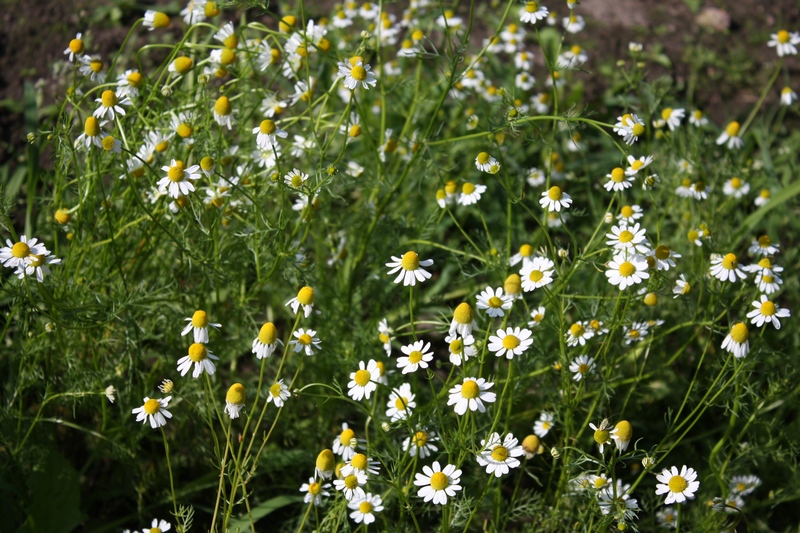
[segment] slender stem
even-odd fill
[[[169,447],[165,432],[163,426],[161,426],[160,429],[162,436],[164,447],[170,482],[171,493],[174,511],[175,520],[177,522],[179,518],[176,498],[174,486],[174,482],[170,459]]]

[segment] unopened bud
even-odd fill
[[[165,97],[167,97],[171,96],[172,92],[172,91],[171,87],[167,86],[163,86],[161,90],[161,94]]]

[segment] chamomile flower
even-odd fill
[[[142,530],[143,532],[147,531],[149,533],[165,533],[171,529],[170,523],[163,519],[159,520],[154,518],[151,523],[150,527],[143,528]]]
[[[602,489],[598,493],[598,501],[602,514],[607,515],[613,512],[621,515],[626,519],[634,519],[636,516],[636,511],[640,510],[637,500],[629,496],[628,492],[630,485],[620,486],[619,482],[616,488],[613,486],[608,486]],[[618,523],[624,525],[624,518]]]
[[[359,362],[359,370],[355,371],[350,374],[350,381],[348,384],[348,395],[356,401],[360,401],[365,398],[369,399],[372,392],[377,389],[377,383],[381,376],[381,374],[376,361],[370,360],[366,365],[363,360]]]
[[[88,149],[93,145],[99,148],[104,148],[102,141],[108,134],[101,129],[109,122],[107,121],[99,122],[93,115],[86,118],[84,125],[84,131],[75,139],[74,146],[79,149],[82,147]]]
[[[692,499],[700,484],[697,480],[697,473],[693,468],[688,468],[684,465],[680,471],[674,465],[671,469],[664,469],[661,474],[655,476],[660,483],[656,486],[656,495],[668,494],[664,503],[668,505],[675,502],[682,503],[688,499]]]
[[[691,290],[691,286],[686,279],[684,274],[681,274],[675,285],[672,290],[674,296],[672,297],[676,298],[687,295]]]
[[[567,17],[562,18],[562,24],[565,30],[569,33],[579,33],[585,26],[585,22],[582,16],[572,13]]]
[[[316,331],[314,330],[300,328],[292,334],[297,338],[290,341],[290,345],[294,345],[294,351],[299,352],[303,351],[308,356],[312,356],[315,350],[320,350],[320,339],[316,337]]]
[[[216,329],[222,328],[220,323],[211,323],[206,312],[202,310],[198,310],[193,313],[192,317],[184,319],[188,323],[181,333],[181,336],[184,336],[193,331],[194,343],[208,343],[208,327],[210,326]]]
[[[449,336],[457,333],[463,336],[467,336],[471,334],[473,329],[476,325],[474,318],[474,313],[471,306],[467,302],[463,302],[456,307],[449,329]]]
[[[500,358],[504,355],[510,360],[515,356],[522,355],[533,343],[532,334],[530,330],[518,327],[514,328],[509,327],[504,330],[498,329],[495,335],[489,336],[489,342],[488,349]]]
[[[432,454],[432,452],[438,451],[438,447],[432,443],[438,441],[438,439],[434,431],[417,430],[414,435],[405,439],[402,444],[403,451],[408,451],[410,456],[414,457],[418,456],[420,459],[424,459]]]
[[[352,473],[341,479],[337,479],[333,482],[335,490],[342,491],[345,498],[348,501],[363,499],[366,495],[362,487],[367,483],[367,476],[363,473]]]
[[[648,262],[652,261],[656,269],[666,271],[676,266],[674,259],[678,259],[682,257],[681,255],[672,250],[668,246],[661,244],[647,254]]]
[[[21,235],[19,241],[14,243],[9,239],[6,240],[6,246],[0,249],[0,264],[8,268],[20,269],[24,270],[34,262],[40,263],[41,259],[47,256],[49,252],[44,245],[35,238],[29,240],[25,235]]]
[[[536,167],[531,167],[528,171],[528,176],[526,179],[527,183],[532,187],[537,187],[545,184],[546,180],[546,176],[545,172],[540,169]]]
[[[226,395],[226,406],[224,411],[231,419],[238,418],[241,410],[245,407],[245,387],[240,383],[234,383],[229,389]]]
[[[685,115],[685,109],[681,108],[666,108],[661,111],[661,118],[664,120],[670,131],[673,131],[679,127],[681,122]]]
[[[82,33],[78,32],[74,39],[70,40],[67,48],[63,52],[63,54],[68,55],[70,62],[74,62],[76,58],[80,59],[83,54],[85,50],[85,44],[82,38]]]
[[[221,96],[215,102],[213,110],[213,116],[218,125],[227,127],[228,130],[232,129],[232,126],[235,121],[234,116],[236,109],[235,110],[229,98],[225,96]]]
[[[510,469],[520,466],[520,460],[516,458],[526,454],[516,438],[509,432],[502,440],[499,434],[495,432],[490,435],[488,439],[481,440],[481,445],[482,451],[478,453],[476,460],[480,466],[485,466],[487,474],[493,474],[498,478],[505,474],[509,473]]]
[[[333,441],[333,453],[341,456],[343,461],[349,461],[355,454],[360,442],[355,433],[354,430],[350,429],[347,423],[343,423],[341,434]]]
[[[252,353],[254,353],[258,359],[263,359],[271,356],[279,344],[283,346],[283,342],[278,337],[278,333],[275,325],[271,322],[265,322],[262,326],[257,337],[253,340],[252,347]]]
[[[732,326],[728,334],[723,341],[721,348],[731,353],[738,358],[742,358],[746,356],[749,351],[749,330],[744,322],[738,322]]]
[[[738,136],[740,128],[740,123],[733,121],[727,125],[725,129],[716,140],[716,145],[721,145],[725,144],[729,150],[740,149],[743,145],[742,139]]]
[[[170,24],[170,18],[165,13],[153,10],[147,10],[144,15],[143,25],[151,31],[155,29],[167,28]]]
[[[486,310],[486,314],[490,317],[501,317],[505,315],[504,311],[511,308],[513,300],[510,296],[504,294],[503,288],[499,287],[495,289],[488,287],[477,296],[477,308],[480,310]]]
[[[572,199],[567,193],[563,192],[561,188],[557,186],[553,186],[547,191],[543,192],[539,201],[542,208],[552,212],[552,211],[559,212],[563,209],[568,209],[572,203]]]
[[[351,90],[355,90],[360,84],[365,91],[371,87],[375,87],[377,82],[375,75],[371,70],[371,66],[364,63],[360,57],[356,56],[347,61],[338,62],[338,73],[344,80],[343,85]]]
[[[572,361],[569,366],[569,371],[574,374],[572,379],[579,382],[595,371],[596,365],[593,358],[586,355],[581,355]]]
[[[571,325],[565,334],[566,340],[568,346],[577,346],[579,345],[584,346],[587,340],[594,336],[594,330],[588,327],[588,323],[585,321],[577,321]]]
[[[387,320],[385,318],[380,321],[378,328],[379,334],[379,339],[383,345],[383,347],[386,353],[387,357],[391,355],[391,342],[392,338],[391,336],[393,332],[391,328],[389,328]]]
[[[524,266],[532,262],[533,258],[535,257],[534,252],[534,248],[529,244],[524,244],[520,246],[519,251],[510,258],[508,262],[509,266],[514,266],[521,262],[522,262]]]
[[[470,182],[465,182],[462,186],[462,191],[458,198],[458,204],[466,206],[476,204],[480,199],[482,194],[486,191],[487,187],[481,184],[474,184]]]
[[[291,394],[283,379],[282,379],[269,387],[266,401],[268,403],[272,402],[278,408],[282,407],[291,396]]]
[[[696,200],[700,201],[707,200],[711,187],[707,186],[704,181],[697,181],[691,185],[690,192],[691,190],[691,196]]]
[[[534,328],[540,326],[545,315],[545,311],[546,311],[544,306],[539,306],[541,307],[536,308],[531,311],[530,316],[532,320],[527,323],[528,327]]]
[[[745,279],[746,275],[741,269],[736,255],[732,253],[724,255],[712,255],[711,261],[710,274],[721,281],[735,282],[739,279]]]
[[[305,503],[311,503],[315,506],[321,505],[323,497],[329,497],[330,493],[326,489],[331,488],[331,484],[327,483],[323,485],[323,484],[317,481],[314,477],[310,477],[308,482],[301,485],[299,491],[305,493],[304,500]]]
[[[295,315],[297,314],[302,305],[304,315],[307,319],[311,314],[314,307],[315,294],[313,288],[309,286],[305,286],[299,290],[297,296],[288,301],[285,305],[290,307]]]
[[[542,412],[538,420],[534,423],[533,430],[536,436],[537,436],[542,440],[547,434],[554,426],[554,414],[546,412]]]
[[[615,443],[616,447],[619,452],[625,452],[632,438],[632,426],[628,421],[622,420],[616,424],[610,434]]]
[[[398,271],[399,275],[395,278],[394,283],[399,283],[402,281],[404,286],[414,286],[417,281],[422,282],[431,278],[431,274],[422,268],[430,266],[435,262],[432,259],[420,260],[419,255],[413,251],[408,251],[401,257],[392,256],[392,262],[386,263],[386,266],[391,268],[387,274],[391,275]]]
[[[460,383],[449,390],[448,406],[453,405],[457,415],[464,415],[468,409],[471,411],[485,412],[486,408],[483,402],[492,403],[496,402],[496,394],[487,390],[494,386],[494,382],[488,382],[483,378],[465,377],[461,385]]]
[[[627,225],[631,225],[635,223],[639,219],[643,216],[643,212],[642,208],[638,205],[625,205],[620,209],[620,213],[617,215],[617,219],[621,222]]]
[[[761,292],[768,295],[773,293],[779,290],[781,284],[783,283],[782,278],[777,275],[778,269],[783,270],[782,267],[774,267],[776,268],[768,273],[765,269],[757,273],[755,279],[755,283]]]
[[[462,18],[455,16],[454,12],[450,10],[446,10],[443,14],[438,17],[435,22],[440,27],[445,28],[451,31],[459,28],[462,26],[463,22]]]
[[[645,131],[645,126],[643,121],[636,114],[628,113],[617,118],[617,122],[612,130],[623,138],[625,143],[632,146]]]
[[[172,198],[176,198],[187,195],[195,190],[194,185],[189,180],[198,180],[202,175],[198,172],[200,168],[198,164],[186,168],[183,161],[172,159],[170,165],[162,166],[162,170],[168,174],[157,182],[158,189],[166,193]]]
[[[113,91],[109,89],[102,92],[101,97],[94,100],[100,104],[93,114],[94,118],[101,119],[106,117],[113,122],[117,115],[123,116],[127,115],[122,105],[128,106],[133,104],[129,97],[125,96],[121,98]]]
[[[798,97],[797,93],[794,92],[791,87],[785,86],[781,91],[780,102],[781,100],[781,105],[786,106],[790,106],[793,102],[797,101]]]
[[[274,147],[278,146],[277,136],[284,139],[288,137],[288,133],[277,126],[274,121],[268,118],[262,121],[259,126],[253,129],[252,133],[257,135],[257,146],[263,150],[269,150]]]
[[[673,506],[668,506],[663,508],[656,512],[656,517],[658,522],[662,527],[670,529],[676,529],[677,525],[677,511]]]
[[[414,484],[419,487],[418,495],[423,498],[425,502],[433,501],[434,504],[443,505],[447,503],[448,497],[454,498],[456,492],[461,490],[460,482],[461,470],[452,465],[448,464],[442,469],[439,461],[434,461],[430,468],[428,465],[423,466],[423,473],[416,473]]]
[[[91,82],[100,84],[105,82],[106,73],[103,70],[105,65],[99,56],[88,56],[84,55],[79,57],[81,65],[79,68],[79,73],[84,76],[88,76]]]
[[[627,158],[629,165],[625,172],[627,176],[634,176],[641,170],[645,168],[651,164],[653,160],[653,156],[643,156],[638,159],[631,155],[630,154]]]
[[[397,359],[397,367],[401,369],[403,374],[417,371],[420,368],[428,368],[428,363],[433,360],[433,352],[429,351],[431,346],[429,342],[419,341],[401,347],[401,352],[406,355]]]
[[[348,516],[357,523],[364,523],[365,525],[373,523],[376,519],[373,513],[380,512],[384,510],[382,503],[381,496],[368,493],[361,498],[351,500],[348,504],[348,508],[354,511]]]
[[[611,428],[607,419],[603,419],[599,426],[595,426],[592,422],[588,426],[594,431],[593,436],[594,441],[598,444],[599,450],[602,455],[605,445],[612,443],[611,434]]]
[[[409,384],[405,383],[398,388],[392,390],[388,399],[386,415],[393,422],[406,419],[411,415],[412,411],[416,406],[415,400],[415,395],[411,392],[411,388]]]
[[[634,175],[627,174],[621,167],[615,167],[606,177],[610,179],[603,185],[606,190],[610,192],[622,191],[631,187],[635,179]]]
[[[607,239],[606,244],[613,247],[614,249],[626,252],[630,254],[637,252],[645,254],[651,250],[645,237],[646,229],[641,227],[637,222],[633,226],[629,226],[622,224],[618,226],[612,226],[611,232],[606,234]]]
[[[752,493],[756,488],[760,486],[762,482],[760,478],[754,475],[739,475],[731,478],[728,485],[731,492],[739,496],[746,496]]]
[[[553,279],[555,263],[550,259],[542,257],[535,257],[530,263],[524,266],[519,273],[521,280],[522,288],[525,292],[529,292],[539,288],[544,287],[552,283]]]
[[[771,40],[766,44],[770,47],[775,47],[779,57],[783,57],[785,55],[797,55],[797,50],[796,45],[800,44],[800,32],[790,32],[786,30],[781,30],[771,35]]]
[[[177,370],[184,377],[193,366],[192,377],[197,379],[204,370],[210,375],[215,374],[216,368],[212,360],[220,360],[208,350],[204,344],[197,342],[191,344],[188,350],[188,354],[177,361]]]
[[[151,428],[156,429],[166,425],[166,419],[172,417],[171,413],[166,409],[169,405],[172,396],[168,396],[160,399],[153,399],[144,397],[142,406],[132,409],[131,413],[136,415],[136,421],[145,423],[149,420]]]
[[[462,361],[466,362],[469,358],[475,355],[476,351],[474,347],[474,337],[470,334],[461,338],[456,332],[445,337],[445,342],[448,342],[449,355],[449,359],[452,364],[458,366],[462,365]]]
[[[737,177],[733,177],[727,180],[723,186],[723,193],[728,196],[731,196],[737,199],[741,198],[749,193],[750,187],[748,183]]]
[[[356,453],[341,467],[340,471],[341,477],[347,476],[353,474],[377,475],[379,472],[379,463],[371,459],[367,458],[367,456],[361,453]]]
[[[498,161],[487,152],[481,152],[476,156],[475,163],[476,167],[483,172],[492,173],[497,173],[492,171],[493,168],[499,169],[499,165]]]
[[[639,283],[651,276],[647,271],[648,266],[647,262],[642,256],[623,252],[615,255],[611,261],[607,264],[608,269],[605,274],[611,284],[617,286],[622,290]]]
[[[623,336],[625,340],[625,344],[629,345],[635,342],[641,342],[648,335],[649,331],[648,323],[644,322],[635,322],[630,325],[623,328]]]
[[[748,251],[751,255],[759,255],[764,256],[779,254],[780,245],[777,243],[773,243],[771,239],[768,235],[762,235],[756,240],[752,241]],[[778,272],[782,271],[782,269],[777,271]]]
[[[769,300],[767,295],[762,294],[759,302],[759,299],[751,303],[755,309],[747,314],[747,318],[751,318],[751,323],[759,327],[763,326],[766,323],[770,323],[777,329],[781,329],[779,318],[786,318],[790,316],[790,312],[788,309],[779,307]]]

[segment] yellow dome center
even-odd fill
[[[442,472],[435,472],[430,478],[430,486],[436,491],[443,490],[449,486],[449,481],[447,476]]]
[[[170,23],[170,19],[167,15],[162,12],[155,12],[153,20],[153,28],[163,28],[168,27]]]
[[[777,39],[779,43],[784,44],[788,43],[790,40],[790,35],[788,31],[784,30],[780,30],[777,34]]]
[[[586,374],[589,370],[590,368],[588,364],[582,363],[578,366],[578,372],[581,374]]]
[[[495,296],[489,298],[487,303],[489,307],[494,308],[499,308],[502,306],[503,302],[499,297]]]
[[[219,115],[225,116],[229,115],[232,111],[232,105],[228,97],[222,95],[216,102],[214,108],[215,112]]]
[[[644,166],[644,162],[643,162],[640,160],[635,160],[631,165],[631,166],[634,170],[638,170]]]
[[[749,331],[747,327],[744,323],[741,322],[734,325],[731,329],[730,336],[736,343],[741,344],[747,341],[749,337]]]
[[[370,372],[364,369],[356,371],[354,380],[358,386],[364,387],[370,382],[371,376]]]
[[[75,54],[79,54],[83,53],[84,49],[84,42],[80,39],[72,39],[69,43],[69,49]]]
[[[475,185],[471,183],[467,182],[463,184],[462,189],[462,193],[466,195],[468,195],[472,194],[475,190]]]
[[[160,411],[160,404],[158,400],[154,399],[150,399],[145,402],[144,407],[145,412],[149,415],[153,415]]]
[[[732,270],[736,268],[738,264],[737,257],[734,253],[728,253],[723,257],[722,261],[722,265],[724,269]]]
[[[462,385],[461,393],[463,397],[469,399],[473,399],[478,397],[480,393],[480,388],[476,381],[472,380],[466,380]]]
[[[672,476],[668,483],[668,486],[671,492],[676,493],[680,493],[684,491],[688,487],[688,483],[684,477],[680,476]]]
[[[633,126],[632,131],[633,135],[637,137],[642,135],[644,133],[645,129],[644,125],[637,123]]]
[[[771,316],[775,315],[776,311],[776,307],[772,301],[766,301],[761,304],[760,313],[765,316]]]
[[[240,383],[234,383],[229,389],[226,395],[226,402],[236,405],[240,405],[244,404],[245,400],[245,390],[244,386]]]
[[[529,13],[535,13],[539,8],[537,2],[533,1],[530,1],[526,3],[525,11]]]
[[[625,260],[619,267],[619,271],[620,275],[624,277],[628,277],[632,275],[636,270],[635,266],[631,263]]]
[[[763,236],[759,237],[758,242],[759,247],[763,248],[767,248],[772,245],[771,244],[771,238],[767,235],[761,235]]]
[[[194,343],[189,347],[188,354],[191,361],[195,362],[199,362],[207,358],[207,350],[203,344],[199,343]]]
[[[408,400],[404,397],[400,397],[396,399],[395,403],[395,407],[399,410],[404,411],[406,408],[408,404]]]
[[[168,171],[168,177],[170,181],[175,182],[179,182],[183,181],[185,175],[185,171],[181,165],[176,164],[176,165],[170,167]]]
[[[420,432],[416,432],[413,438],[414,446],[421,447],[426,445],[428,438],[427,432],[418,431]]]
[[[529,280],[535,282],[539,282],[544,277],[544,273],[540,270],[532,270],[529,275]]]
[[[664,120],[668,120],[672,114],[673,109],[671,108],[666,108],[662,110],[661,115],[662,119]]]
[[[355,489],[358,485],[358,480],[357,476],[353,475],[348,475],[350,476],[345,477],[344,482],[345,486],[349,489]]]
[[[738,133],[740,128],[740,124],[738,122],[734,121],[730,123],[726,126],[725,132],[731,137],[735,137]]]
[[[585,334],[585,329],[583,325],[579,323],[575,323],[571,325],[569,330],[573,337],[581,337]]]
[[[103,106],[107,108],[112,107],[116,105],[118,101],[116,94],[111,90],[104,90],[101,96],[101,102]]]
[[[521,277],[517,274],[510,274],[506,279],[504,283],[504,289],[507,294],[514,295],[518,294],[521,290]]]
[[[410,363],[415,364],[419,363],[422,360],[423,356],[422,352],[418,351],[413,351],[409,354],[408,358]]]
[[[451,353],[455,353],[457,354],[462,352],[463,348],[463,341],[460,339],[456,339],[449,344],[449,349]]]
[[[342,431],[340,435],[340,443],[345,446],[351,446],[351,441],[355,438],[355,434],[353,430],[348,428]]]
[[[16,242],[12,247],[11,253],[13,257],[20,259],[27,257],[30,253],[30,249],[29,245],[23,242]]]
[[[351,138],[355,138],[361,135],[362,131],[362,127],[358,124],[352,124],[349,130],[349,135]]]
[[[485,152],[480,152],[477,157],[477,159],[478,163],[482,164],[482,165],[487,163],[489,161],[490,157],[489,153]]]
[[[186,123],[182,123],[177,126],[176,131],[178,135],[182,138],[190,138],[193,133],[193,128],[190,124]]]
[[[491,455],[494,460],[500,462],[504,462],[509,456],[509,451],[506,447],[502,446],[497,446],[492,449]]]
[[[558,186],[554,186],[549,189],[548,193],[548,197],[552,200],[557,201],[561,199],[563,195],[561,190]]]
[[[367,77],[367,71],[363,66],[357,65],[351,68],[350,75],[357,81],[364,81]]]
[[[667,246],[663,245],[659,245],[655,251],[655,256],[660,260],[665,260],[669,258],[671,254],[670,250]]]
[[[634,212],[631,206],[627,205],[623,206],[620,212],[623,217],[625,218],[629,218],[633,216]]]
[[[624,230],[620,232],[619,237],[619,242],[623,243],[627,243],[631,242],[634,238],[634,234],[628,230]]]
[[[315,496],[319,494],[321,490],[321,485],[317,482],[313,482],[309,484],[308,488],[308,492],[313,495]]]
[[[402,258],[401,264],[402,268],[408,271],[413,271],[419,268],[420,262],[417,252],[409,251],[404,254]]]
[[[103,67],[103,63],[100,59],[95,59],[90,61],[90,68],[93,72],[97,73],[101,72]]]
[[[743,183],[741,179],[737,177],[733,177],[730,182],[731,186],[735,189],[740,189]]]
[[[458,305],[454,313],[454,318],[456,322],[463,325],[467,325],[473,323],[473,311],[470,305],[466,302],[462,302],[462,303]]]
[[[306,306],[314,304],[314,290],[309,286],[303,286],[298,293],[297,297],[299,304]]]
[[[367,514],[371,512],[373,508],[373,505],[368,501],[362,501],[359,505],[359,511],[363,514]]]
[[[175,59],[173,63],[176,72],[180,74],[184,74],[188,72],[192,68],[193,64],[192,60],[188,57],[183,56]]]
[[[91,116],[85,119],[84,132],[87,136],[92,137],[98,136],[100,132],[100,128],[96,117]]]
[[[758,266],[765,269],[770,269],[772,268],[772,264],[770,259],[768,258],[763,258],[758,262]]]
[[[220,9],[217,7],[216,2],[210,1],[206,1],[204,8],[204,13],[206,17],[211,18],[215,17],[220,14]]]
[[[351,462],[351,466],[359,470],[366,470],[368,464],[368,460],[365,454],[357,453],[352,457]]]
[[[199,328],[203,328],[207,327],[209,323],[207,315],[203,310],[198,310],[193,313],[191,322],[193,327]]]
[[[502,343],[503,347],[508,350],[512,350],[516,348],[521,344],[519,338],[513,335],[507,335],[503,338]]]
[[[298,339],[299,343],[305,346],[307,346],[311,344],[313,339],[312,338],[309,334],[305,333],[303,333]]]

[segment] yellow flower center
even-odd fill
[[[230,34],[223,42],[223,44],[226,48],[230,49],[234,49],[238,46],[239,42],[239,41],[238,37],[234,34]]]
[[[473,323],[473,311],[470,305],[466,302],[462,302],[462,303],[458,305],[454,313],[454,318],[456,322],[463,325],[467,325]]]
[[[299,304],[306,306],[314,304],[314,290],[309,286],[303,286],[298,293],[297,297]]]
[[[284,33],[289,33],[295,25],[297,20],[296,16],[290,15],[286,15],[280,20],[279,27],[280,31]]]
[[[523,244],[520,248],[519,251],[520,255],[524,257],[531,257],[533,254],[534,249],[531,245],[527,244]]]
[[[507,294],[514,295],[518,294],[521,290],[521,277],[517,274],[510,274],[506,279],[504,283],[504,289]]]
[[[353,430],[348,428],[342,431],[340,435],[340,443],[345,446],[351,446],[352,441],[355,437],[355,434]]]
[[[472,380],[466,380],[462,385],[461,393],[463,397],[469,399],[473,399],[478,397],[480,393],[480,388],[476,381]]]
[[[491,455],[494,460],[500,462],[504,462],[509,456],[509,452],[507,448],[503,446],[497,446],[492,449]]]
[[[362,131],[362,127],[358,124],[352,124],[349,130],[349,135],[351,138],[355,138],[361,135]]]
[[[539,8],[538,3],[534,1],[530,1],[526,3],[525,11],[529,13],[535,13]]]
[[[637,123],[633,126],[632,131],[633,135],[637,137],[642,135],[644,133],[645,129],[644,125]]]
[[[173,63],[176,72],[180,74],[184,74],[188,72],[192,68],[193,64],[192,60],[188,57],[183,56],[175,59]]]
[[[84,49],[84,42],[80,39],[72,39],[69,43],[69,49],[75,54],[79,54],[83,53]]]
[[[408,358],[410,363],[415,364],[419,363],[422,359],[423,355],[420,351],[413,351],[409,354]]]
[[[201,168],[204,170],[209,171],[213,169],[215,164],[215,162],[213,158],[209,156],[206,156],[201,159],[200,164]]]
[[[357,476],[353,475],[348,475],[350,476],[345,477],[344,482],[345,486],[349,489],[355,489],[358,485],[358,480]]]
[[[199,362],[207,358],[207,350],[203,344],[199,343],[194,343],[189,347],[188,354],[191,361],[195,362]]]
[[[116,105],[118,101],[116,94],[111,90],[104,90],[101,96],[101,102],[103,106],[107,108],[112,107]]]
[[[743,183],[741,179],[737,177],[733,177],[730,182],[731,186],[735,189],[740,189]]]
[[[113,136],[109,135],[102,139],[101,144],[104,150],[106,151],[110,151],[114,148],[115,144],[115,139]]]
[[[621,276],[626,277],[630,277],[636,270],[635,266],[631,262],[626,261],[619,265],[619,272]]]
[[[516,348],[521,344],[519,338],[513,335],[506,335],[503,339],[502,344],[504,348],[508,350],[512,350]]]
[[[358,370],[355,374],[354,380],[356,384],[362,387],[366,386],[370,382],[371,376],[370,372],[366,370]]]
[[[450,343],[449,348],[451,353],[461,353],[463,348],[463,341],[460,339],[456,339]]]
[[[761,248],[768,248],[771,244],[771,238],[767,235],[763,235],[758,239],[758,243]],[[765,260],[769,261],[768,259]]]
[[[529,453],[537,453],[540,445],[540,439],[535,435],[529,435],[522,441],[522,446],[525,451]]]
[[[363,66],[357,65],[351,68],[350,75],[357,81],[364,81],[367,77],[367,71]]]
[[[330,50],[331,46],[331,44],[329,40],[323,37],[318,41],[317,46],[321,51],[326,52]]]
[[[165,14],[161,12],[155,12],[153,20],[153,28],[164,28],[169,26],[170,22],[170,18]]]
[[[676,493],[680,493],[684,491],[688,487],[688,483],[684,477],[680,476],[672,476],[668,483],[668,486],[671,492]]]
[[[594,441],[599,444],[603,444],[609,441],[609,431],[604,429],[597,429],[594,433]]]
[[[671,254],[670,250],[667,246],[663,245],[659,245],[655,251],[655,256],[660,260],[665,260],[669,258]]]
[[[101,72],[103,67],[103,63],[100,59],[95,59],[90,62],[90,68],[93,72],[97,73]]]
[[[303,345],[306,346],[310,345],[312,342],[312,338],[309,334],[305,333],[304,333],[298,338],[298,342]]]
[[[60,224],[67,224],[71,218],[71,214],[68,212],[60,209],[56,211],[55,216],[56,221]]]
[[[413,47],[413,41],[409,39],[406,39],[402,41],[401,47],[404,49],[409,49]]]
[[[377,367],[379,371],[379,375],[381,376],[385,375],[385,364],[382,362],[378,361],[376,364]]]
[[[269,390],[270,394],[273,398],[277,398],[280,396],[281,390],[282,388],[280,383],[276,383],[269,387]]]
[[[154,399],[150,399],[145,402],[144,407],[145,412],[149,415],[153,415],[160,411],[161,406],[158,400]]]
[[[777,39],[779,43],[784,44],[789,42],[790,40],[790,35],[788,31],[784,30],[780,30],[777,34]]]
[[[621,215],[625,218],[630,218],[634,213],[634,212],[631,206],[627,205],[622,207],[621,211]]]
[[[771,196],[771,192],[767,189],[762,189],[759,194],[760,197],[764,199],[769,199]]]
[[[732,270],[736,268],[738,264],[737,257],[734,253],[728,253],[723,257],[722,261],[722,265],[724,269]]]
[[[600,489],[603,487],[607,484],[607,479],[602,477],[598,476],[595,480],[593,485],[595,489]]]
[[[630,442],[632,435],[632,427],[630,423],[626,420],[622,420],[616,424],[615,429],[615,434],[618,440],[622,442]]]
[[[352,457],[351,462],[351,466],[359,470],[366,470],[368,464],[368,460],[365,454],[357,453]]]
[[[581,337],[585,334],[585,329],[583,325],[579,323],[575,323],[571,325],[569,330],[573,337]]]
[[[479,164],[485,164],[489,161],[490,157],[490,155],[486,152],[480,152],[477,157],[477,160]]]
[[[766,269],[770,269],[772,268],[772,264],[769,258],[762,258],[758,263],[758,265],[762,268]]]
[[[177,134],[182,138],[186,138],[190,137],[193,133],[193,128],[190,124],[186,123],[181,123],[176,129]]]
[[[749,331],[747,327],[744,323],[740,322],[732,326],[730,333],[731,338],[737,343],[741,344],[747,341],[749,337]]]
[[[621,231],[619,235],[619,242],[624,243],[628,243],[632,241],[634,237],[633,233],[626,229],[626,230]]]
[[[616,183],[620,183],[625,181],[625,173],[623,169],[619,167],[617,167],[612,170],[611,174],[611,178],[612,182]]]
[[[499,297],[495,296],[489,298],[487,303],[489,307],[494,308],[499,308],[502,306],[503,302]]]
[[[204,328],[208,326],[208,318],[206,313],[202,310],[198,310],[193,313],[191,322],[193,327],[200,328]]]
[[[730,123],[726,126],[725,132],[731,137],[735,137],[738,133],[740,128],[740,124],[738,122],[734,121]]]
[[[442,472],[435,472],[430,478],[430,486],[436,491],[443,490],[449,486],[449,480],[447,476]]]
[[[216,102],[214,108],[215,112],[219,115],[225,116],[229,115],[232,111],[232,105],[230,101],[227,96],[221,96]]]
[[[699,232],[695,230],[690,230],[687,234],[687,239],[692,242],[696,241],[699,237]]]
[[[475,185],[471,183],[467,182],[463,184],[462,189],[462,193],[466,195],[468,195],[472,194],[475,190]]]
[[[223,48],[220,55],[220,61],[221,65],[230,65],[236,61],[236,54],[232,49],[228,48]]]
[[[211,18],[215,17],[220,14],[220,10],[217,6],[215,2],[211,1],[206,1],[204,8],[204,13],[206,17]]]
[[[100,128],[96,117],[91,116],[85,119],[84,132],[87,136],[92,137],[98,136],[100,132]]]
[[[454,16],[454,12],[451,10],[446,10],[444,13],[444,17],[447,19],[453,18]]]
[[[643,162],[640,160],[636,160],[631,164],[631,168],[635,169],[633,170],[638,170],[644,166],[644,162]]]
[[[672,114],[673,109],[671,108],[664,108],[666,109],[662,110],[661,115],[663,120],[668,120]]]
[[[453,193],[454,195],[457,190],[457,185],[455,181],[451,180],[446,183],[445,188],[446,193],[452,195]]]
[[[334,469],[335,462],[335,458],[332,451],[329,449],[324,449],[318,456],[316,460],[315,465],[319,470],[324,471],[330,471]],[[349,445],[349,438],[346,442],[340,438],[343,445]],[[344,430],[349,432],[352,434],[352,430]],[[345,431],[341,434],[344,436]]]
[[[390,342],[390,338],[387,334],[383,333],[380,333],[379,336],[379,340],[383,343],[385,344]]]
[[[700,181],[699,181],[693,185],[695,186],[693,187],[696,192],[701,193],[705,191],[706,189],[704,182]]]
[[[166,150],[169,146],[169,142],[167,140],[163,140],[154,147],[155,151],[160,153],[166,151]]]
[[[740,492],[745,490],[746,488],[746,484],[740,482],[736,484],[736,488],[737,492]]]
[[[640,334],[639,330],[637,329],[633,329],[627,333],[630,338],[639,338]]]
[[[404,411],[406,408],[408,404],[408,399],[404,397],[400,397],[395,400],[395,405],[398,410]]]
[[[45,254],[32,254],[28,256],[30,262],[30,266],[34,267],[38,267],[45,264]]]
[[[308,492],[313,495],[315,496],[319,494],[321,490],[321,485],[317,482],[313,482],[309,484],[308,488]]]
[[[418,447],[422,447],[426,445],[428,438],[427,432],[420,431],[415,433],[413,440],[414,445]]]
[[[765,316],[770,316],[775,315],[776,311],[776,307],[772,301],[766,301],[761,304],[760,313]]]
[[[373,508],[373,505],[368,501],[364,501],[359,504],[359,511],[363,514],[367,514],[371,512]]]
[[[646,305],[650,306],[654,306],[658,303],[658,298],[656,294],[651,292],[646,295],[643,301]]]
[[[413,271],[419,268],[420,262],[417,252],[409,251],[404,254],[401,261],[401,265],[403,269],[409,271]]]
[[[539,282],[544,277],[544,273],[540,270],[532,270],[529,275],[529,280],[535,282]]]
[[[184,180],[185,172],[182,165],[176,163],[176,165],[170,167],[168,171],[168,177],[170,181],[175,182],[180,182]]]
[[[244,404],[245,400],[245,390],[244,386],[240,383],[234,383],[229,389],[226,395],[226,402],[236,405],[240,405]]]

